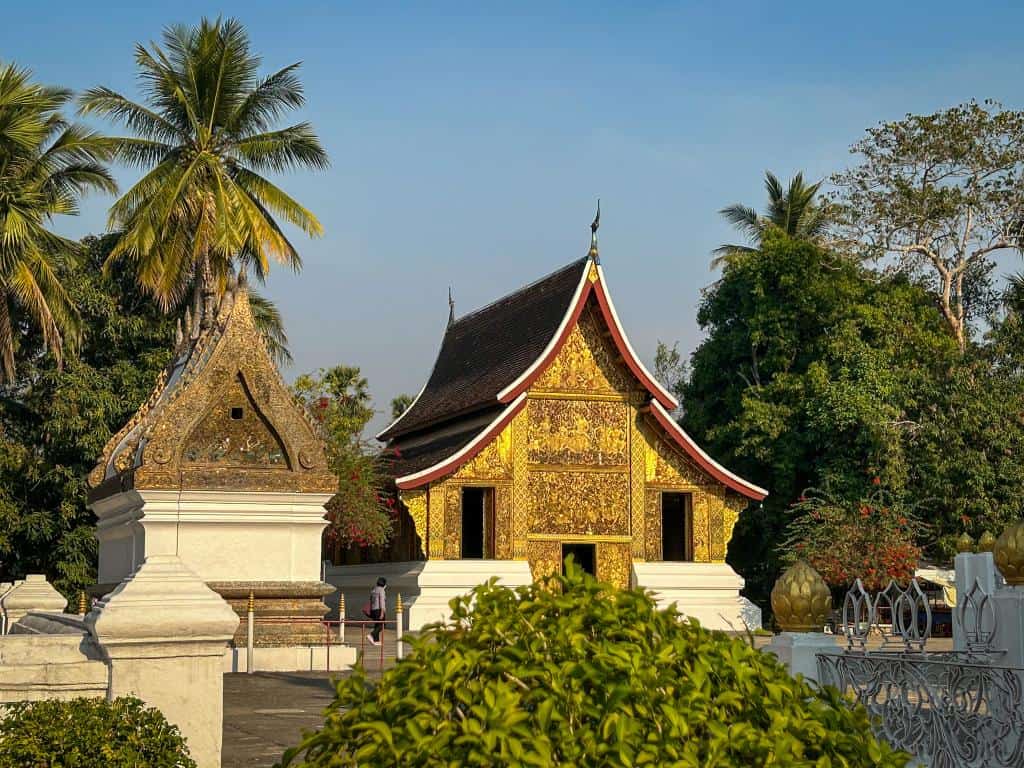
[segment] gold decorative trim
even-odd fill
[[[527,399],[550,400],[575,400],[593,402],[630,402],[632,398],[629,394],[607,393],[595,393],[584,390],[569,391],[531,390]]]
[[[610,465],[562,464],[537,464],[528,464],[528,472],[567,472],[593,474],[603,473],[616,474],[622,474],[628,471],[629,465],[625,463]]]
[[[527,542],[538,541],[550,541],[572,543],[609,543],[628,544],[632,542],[632,537],[628,535],[623,535],[619,536],[613,535],[559,534],[550,534],[532,533],[527,535]]]

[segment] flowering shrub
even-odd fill
[[[921,556],[921,549],[915,543],[922,527],[914,514],[879,485],[878,478],[872,480],[873,490],[866,496],[854,502],[836,497],[827,491],[811,490],[793,506],[794,517],[784,547],[790,559],[805,559],[819,572],[828,584],[834,587],[845,587],[860,577],[867,590],[883,589],[891,579],[904,584],[912,578]]]
[[[394,528],[395,502],[382,494],[383,483],[379,460],[373,447],[366,444],[362,437],[363,430],[373,414],[366,379],[361,376],[358,368],[338,366],[298,377],[293,387],[295,394],[319,423],[327,445],[328,464],[339,481],[338,492],[326,505],[330,524],[324,534],[328,552],[351,547],[377,546],[385,544],[390,538]]]

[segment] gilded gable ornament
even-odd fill
[[[180,339],[171,364],[160,377],[152,395],[131,420],[108,443],[89,479],[95,495],[122,490],[127,482],[136,488],[180,488],[333,493],[338,480],[328,471],[324,445],[317,428],[279,375],[255,326],[246,288],[241,284],[228,289],[215,312],[212,303]]]
[[[628,407],[625,403],[579,400],[553,399],[531,399],[528,403],[528,458],[531,463],[546,464],[606,466],[627,464],[628,460],[627,448],[628,442],[627,427]]]
[[[596,317],[594,312],[588,309],[584,311],[568,335],[559,353],[537,380],[534,389],[538,391],[558,391],[626,394],[633,382],[618,361],[618,353],[602,335],[604,321]]]

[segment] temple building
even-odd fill
[[[320,580],[321,535],[327,524],[323,505],[337,490],[337,479],[328,469],[324,444],[313,421],[280,376],[255,325],[244,281],[229,287],[218,301],[209,291],[196,304],[179,333],[172,360],[135,416],[109,441],[90,477],[89,505],[98,517],[99,565],[95,596],[107,593],[152,555],[177,555],[243,617],[235,643],[244,647],[245,615],[250,598],[255,602],[261,669],[293,668],[302,646],[323,642],[324,597],[334,590]]]
[[[711,458],[673,419],[678,400],[646,370],[628,341],[612,302],[598,254],[595,223],[589,255],[482,308],[458,318],[451,312],[440,350],[425,386],[407,410],[377,437],[385,442],[395,486],[408,516],[404,521],[406,542],[391,551],[404,551],[407,562],[334,567],[327,578],[361,604],[362,594],[377,574],[388,575],[409,604],[410,627],[444,617],[449,598],[495,575],[506,584],[522,583],[560,569],[568,556],[598,578],[621,587],[641,585],[709,626],[738,629],[760,623],[759,611],[738,594],[743,582],[724,561],[739,511],[768,492],[734,474]]]

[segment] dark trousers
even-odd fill
[[[375,641],[380,641],[381,633],[384,627],[384,610],[380,609],[371,609],[371,617],[374,622],[371,632],[371,635]]]

